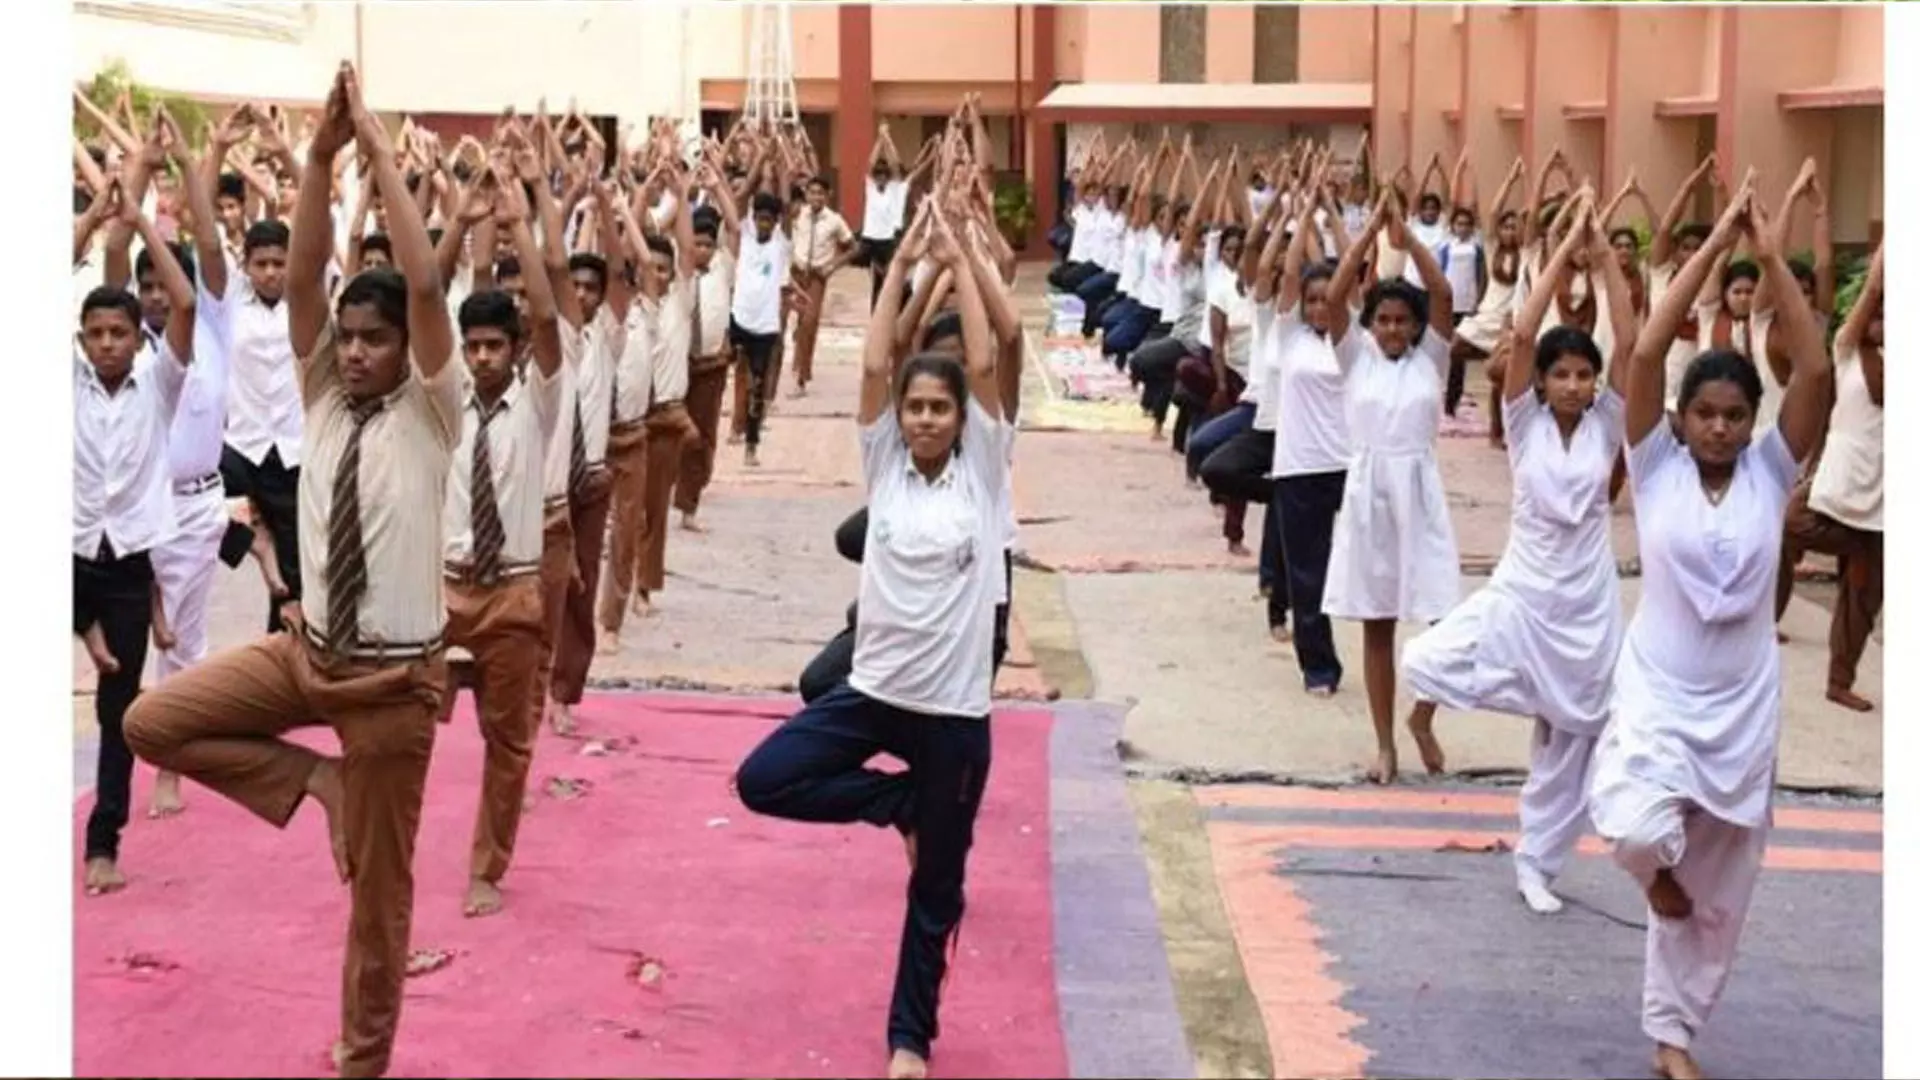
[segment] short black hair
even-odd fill
[[[1443,205],[1443,201],[1440,196],[1436,193],[1429,191],[1421,194],[1419,201],[1419,205],[1423,210],[1430,205],[1437,208]]]
[[[407,286],[404,277],[392,268],[380,267],[362,271],[349,280],[341,291],[335,305],[335,317],[349,305],[372,305],[381,319],[397,328],[405,335],[408,330],[406,298]]]
[[[517,256],[513,255],[507,255],[499,258],[495,264],[494,272],[496,280],[523,277],[523,268]]]
[[[136,330],[142,325],[142,315],[138,299],[125,289],[102,284],[90,290],[83,300],[79,320],[84,324],[87,315],[96,310],[111,310],[121,312]]]
[[[600,288],[605,289],[608,283],[609,271],[605,259],[598,255],[587,252],[580,252],[570,256],[568,264],[570,274],[585,270],[594,275]]]
[[[249,258],[257,249],[272,247],[288,248],[290,244],[290,229],[284,222],[270,219],[256,222],[247,229],[243,242],[243,254]]]
[[[757,216],[763,213],[779,218],[783,207],[782,200],[777,196],[768,192],[760,192],[753,197],[751,204],[751,214]]]
[[[512,296],[504,290],[495,288],[476,291],[468,296],[461,304],[457,313],[457,320],[462,336],[474,328],[497,328],[503,330],[510,341],[516,343],[522,339],[523,330],[517,306]]]
[[[675,256],[675,251],[672,244],[665,238],[657,235],[646,235],[643,242],[649,253],[657,255],[664,255],[671,264]]]
[[[1587,360],[1597,378],[1603,369],[1602,355],[1597,345],[1587,332],[1575,326],[1559,325],[1550,330],[1539,339],[1535,352],[1535,370],[1541,376],[1546,375],[1556,361],[1564,356],[1571,355]]]
[[[1678,409],[1684,412],[1702,386],[1710,382],[1731,381],[1740,389],[1750,409],[1757,411],[1762,395],[1761,381],[1754,361],[1734,350],[1717,349],[1699,354],[1686,367],[1678,394]]]
[[[236,172],[222,172],[218,179],[215,194],[216,199],[222,197],[231,198],[235,200],[244,201],[246,190],[245,180]]]
[[[393,253],[390,239],[386,233],[375,232],[366,235],[362,240],[361,247],[363,258],[366,253],[374,251],[381,251],[386,257],[388,262],[393,262]]]
[[[167,247],[190,281],[194,279],[195,265],[191,249],[187,244],[176,241],[167,243]],[[134,265],[134,279],[136,284],[154,271],[154,260],[150,250],[143,248],[136,257]]]
[[[942,312],[929,322],[920,339],[920,349],[929,349],[931,343],[950,337],[964,344],[963,322],[958,311],[948,310]]]
[[[816,174],[807,178],[803,187],[810,189],[816,187],[820,188],[823,192],[831,190],[828,182],[824,175]]]
[[[1410,311],[1414,326],[1409,340],[1417,344],[1427,328],[1428,320],[1428,293],[1403,279],[1395,277],[1377,282],[1369,292],[1362,315],[1362,324],[1370,327],[1380,304],[1389,301],[1396,301],[1406,305]]]
[[[1703,244],[1712,234],[1711,227],[1703,223],[1696,223],[1683,224],[1675,233],[1674,237],[1677,242],[1691,239]]]
[[[1633,242],[1636,251],[1639,246],[1639,239],[1637,231],[1632,226],[1619,226],[1612,229],[1608,235],[1609,244],[1624,238]]]
[[[1760,276],[1760,269],[1756,263],[1747,259],[1736,259],[1729,263],[1723,272],[1721,284],[1722,291],[1729,288],[1737,281],[1744,279],[1758,283]]]

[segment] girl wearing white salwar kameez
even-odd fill
[[[1702,1075],[1690,1051],[1728,979],[1765,848],[1780,727],[1780,662],[1770,603],[1795,465],[1822,437],[1833,374],[1821,331],[1799,290],[1781,289],[1775,327],[1793,361],[1776,427],[1753,439],[1761,383],[1751,361],[1728,350],[1711,350],[1691,361],[1677,396],[1678,415],[1664,416],[1664,363],[1669,345],[1709,269],[1742,232],[1768,275],[1791,276],[1755,195],[1751,171],[1702,249],[1683,267],[1637,343],[1629,372],[1626,430],[1643,572],[1643,593],[1616,665],[1613,716],[1594,757],[1590,811],[1597,831],[1613,844],[1615,859],[1646,891],[1650,910],[1641,1027],[1656,1044],[1656,1067],[1663,1076],[1684,1080]]]
[[[1624,272],[1606,248],[1589,200],[1568,210],[1578,214],[1513,329],[1512,377],[1504,398],[1514,495],[1508,547],[1488,584],[1407,645],[1400,663],[1417,700],[1408,722],[1435,772],[1444,765],[1430,732],[1437,704],[1458,710],[1485,709],[1534,718],[1530,772],[1520,797],[1521,837],[1515,853],[1517,886],[1529,908],[1546,915],[1562,909],[1551,888],[1585,829],[1587,769],[1599,734],[1606,722],[1612,674],[1624,627],[1616,566],[1610,539],[1609,479],[1624,436],[1625,361],[1636,335],[1630,302],[1615,302],[1609,384],[1599,383],[1602,356],[1593,338],[1576,327],[1556,327],[1535,345],[1535,331],[1569,268],[1575,247],[1585,247],[1612,297],[1628,291]]]
[[[1414,242],[1388,189],[1377,205],[1366,235],[1344,256],[1328,291],[1329,337],[1344,377],[1351,454],[1327,572],[1323,609],[1327,615],[1364,622],[1364,676],[1379,753],[1368,777],[1378,783],[1390,783],[1398,777],[1394,732],[1394,630],[1401,619],[1431,624],[1457,603],[1459,586],[1458,556],[1435,447],[1452,337],[1451,288],[1426,245]],[[1430,291],[1424,296],[1400,279],[1382,280],[1374,289],[1370,327],[1352,327],[1347,299],[1357,274],[1359,253],[1368,252],[1383,226],[1392,246],[1408,253]]]

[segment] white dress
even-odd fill
[[[1624,629],[1618,577],[1609,534],[1609,478],[1624,435],[1624,400],[1610,388],[1604,388],[1565,446],[1551,410],[1532,391],[1504,402],[1513,484],[1513,510],[1506,550],[1488,585],[1406,645],[1401,663],[1409,686],[1418,697],[1458,710],[1479,708],[1542,719],[1568,734],[1595,736],[1605,724],[1614,668]]]
[[[1456,336],[1467,341],[1482,352],[1491,354],[1496,346],[1500,335],[1511,323],[1517,295],[1517,281],[1503,282],[1490,274],[1487,281],[1487,290],[1473,316],[1463,321],[1456,329]]]
[[[1664,421],[1627,454],[1643,570],[1642,595],[1615,668],[1613,716],[1595,756],[1591,809],[1597,831],[1613,838],[1633,832],[1650,789],[1665,790],[1733,827],[1758,828],[1767,823],[1780,731],[1781,683],[1773,604],[1784,516],[1797,468],[1777,426],[1763,433],[1739,457],[1730,486],[1717,506],[1709,501],[1690,453]]]
[[[1341,510],[1336,518],[1323,609],[1330,616],[1352,619],[1438,620],[1456,605],[1459,591],[1458,555],[1435,448],[1449,353],[1449,343],[1429,328],[1398,361],[1385,357],[1372,333],[1354,323],[1333,349],[1345,376],[1348,428],[1353,458],[1347,472]]]

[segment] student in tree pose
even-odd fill
[[[1834,372],[1807,299],[1794,289],[1781,289],[1775,331],[1786,336],[1794,365],[1775,427],[1754,437],[1762,388],[1752,361],[1731,351],[1712,349],[1691,360],[1678,393],[1678,414],[1664,411],[1664,363],[1669,345],[1710,268],[1743,235],[1766,274],[1791,277],[1756,195],[1751,171],[1701,249],[1674,279],[1633,350],[1625,416],[1628,460],[1643,569],[1642,597],[1627,631],[1615,675],[1613,714],[1594,759],[1591,804],[1595,828],[1614,845],[1615,860],[1645,889],[1650,910],[1641,1028],[1655,1044],[1656,1069],[1675,1080],[1702,1076],[1690,1050],[1726,985],[1766,846],[1780,734],[1781,682],[1772,606],[1782,527],[1797,472],[1796,463],[1821,439]]]
[[[1514,325],[1504,401],[1508,451],[1513,477],[1513,507],[1507,548],[1488,585],[1407,644],[1400,661],[1417,700],[1407,725],[1415,732],[1430,732],[1435,708],[1487,709],[1534,718],[1530,771],[1520,799],[1521,837],[1515,855],[1518,890],[1532,910],[1549,915],[1562,909],[1551,889],[1586,826],[1586,782],[1594,745],[1607,719],[1612,673],[1625,624],[1610,536],[1609,481],[1622,439],[1627,360],[1634,343],[1634,320],[1623,270],[1609,255],[1587,191],[1575,207],[1571,226]],[[1557,327],[1535,342],[1538,327],[1580,244],[1603,267],[1615,332],[1607,384],[1601,384],[1602,358],[1591,336],[1574,327]],[[1421,748],[1431,768],[1444,767],[1437,740],[1427,737]],[[1531,370],[1534,378],[1522,383],[1517,374]]]

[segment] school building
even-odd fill
[[[1715,149],[1733,181],[1750,165],[1760,167],[1777,196],[1809,154],[1821,162],[1838,243],[1861,246],[1877,239],[1883,215],[1883,13],[1877,5],[1461,4],[1378,5],[1338,1],[1306,4],[790,4],[792,76],[802,120],[836,177],[862,176],[878,122],[885,119],[904,156],[938,133],[963,93],[980,92],[1003,168],[1030,181],[1041,232],[1058,210],[1064,163],[1098,126],[1155,139],[1164,124],[1205,144],[1273,145],[1297,133],[1349,148],[1369,131],[1377,162],[1392,167],[1469,147],[1483,185],[1495,185],[1517,153],[1537,162],[1560,145],[1578,170],[1616,188],[1632,167],[1660,201],[1706,152]],[[617,122],[697,115],[711,128],[738,114],[751,82],[752,5],[737,2],[684,5],[608,0],[531,4],[441,2],[223,3],[156,0],[75,0],[76,79],[118,57],[142,83],[218,102],[251,98],[313,108],[341,58],[356,59],[370,104],[387,114],[411,113],[439,130],[483,130],[506,104],[530,112],[539,98]],[[845,183],[837,201],[850,216],[860,213],[861,186]]]

